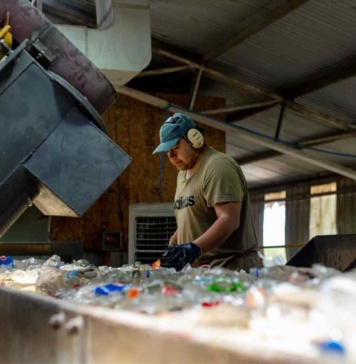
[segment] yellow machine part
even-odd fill
[[[10,25],[6,25],[1,29],[0,30],[0,40],[4,39],[3,40],[6,46],[11,49],[12,47],[13,39],[12,35],[10,31],[11,28]],[[1,46],[0,47],[0,61],[2,60],[7,53],[2,51]]]
[[[10,25],[5,25],[0,31],[0,39],[4,39],[5,44],[10,48],[12,47],[12,44],[13,40],[12,35],[10,31],[11,28]]]

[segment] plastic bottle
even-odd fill
[[[11,256],[0,256],[0,269],[6,269],[4,270],[14,269],[15,267],[13,259]]]

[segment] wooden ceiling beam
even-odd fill
[[[216,58],[242,42],[251,36],[255,34],[267,26],[280,19],[296,9],[305,3],[310,0],[285,0],[276,8],[272,10],[265,16],[255,22],[249,26],[245,28],[241,29],[238,22],[235,33],[232,37],[225,41],[218,39],[211,48],[211,51],[207,52],[202,58],[202,63],[206,63]]]
[[[356,137],[356,132],[347,132],[345,133],[341,133],[333,134],[325,136],[322,136],[318,138],[314,138],[298,142],[297,145],[298,143],[299,148],[302,148],[310,146],[314,146],[329,143],[340,140],[348,138]]]
[[[312,118],[316,120],[325,125],[338,128],[345,131],[349,131],[356,130],[356,125],[351,124],[337,118],[331,116],[322,112],[313,110],[301,104],[294,102],[286,101],[286,107],[298,113]]]
[[[190,70],[194,69],[194,67],[187,65],[188,66],[184,66],[168,67],[159,69],[144,71],[140,73],[136,76],[137,78],[140,77],[153,76],[166,74]]]

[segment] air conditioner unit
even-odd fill
[[[162,255],[167,248],[169,240],[176,229],[176,222],[173,207],[173,203],[161,203],[159,204],[134,204],[129,206],[129,235],[128,258],[128,263],[133,264],[134,262],[139,261],[144,264],[151,264],[162,256]]]

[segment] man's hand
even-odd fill
[[[202,252],[200,247],[196,243],[189,243],[178,245],[172,248],[170,246],[165,252],[162,257],[165,258],[168,267],[174,267],[178,271],[182,270],[187,263],[192,264],[201,256]]]

